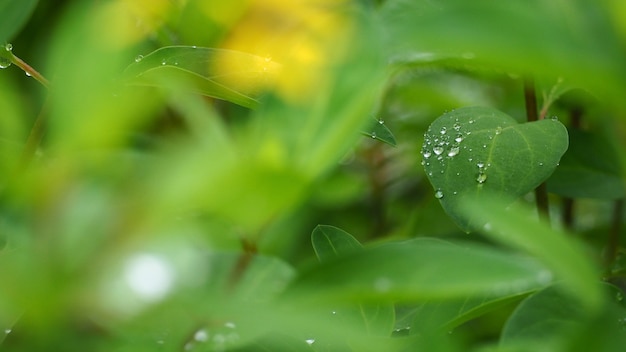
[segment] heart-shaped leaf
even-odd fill
[[[568,146],[568,137],[566,128],[556,120],[543,120],[535,122],[520,124],[511,117],[495,109],[484,107],[467,107],[448,112],[435,120],[426,132],[422,151],[424,168],[431,183],[435,189],[435,197],[438,198],[447,214],[464,230],[468,232],[480,225],[464,216],[459,207],[460,199],[467,196],[476,197],[486,193],[513,199],[525,194],[540,184],[551,175]]]

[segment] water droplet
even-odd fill
[[[167,63],[167,62],[164,58],[161,62],[161,65],[166,65]]]
[[[476,180],[477,180],[477,182],[481,184],[485,182],[487,178],[487,175],[484,173],[479,173],[479,174]]]
[[[468,158],[468,161],[471,162],[473,161],[473,158]]]
[[[457,155],[459,152],[459,147],[454,147],[448,152],[448,156],[451,157],[453,157]]]
[[[471,119],[470,121],[469,119],[469,124],[473,124],[474,122],[475,121]]]
[[[485,223],[483,227],[484,230],[486,231],[490,231],[492,229],[492,225],[489,223]]]
[[[454,190],[453,195],[457,195],[457,191],[455,191]]]
[[[442,135],[446,134],[447,130],[447,129],[446,127],[442,127],[440,131],[440,135],[441,133]]]
[[[31,77],[31,74],[29,72],[25,72],[25,74],[27,77]]]
[[[9,52],[11,52],[13,48],[12,44],[11,43],[7,43],[5,46],[5,50]]]
[[[485,162],[478,162],[477,164],[478,168],[483,168],[485,164],[483,163]]]
[[[223,325],[227,328],[234,329],[236,328],[236,324],[232,322],[227,322]]]
[[[558,117],[555,115],[556,116],[552,116],[551,119],[551,120],[556,121],[558,121]]]
[[[11,61],[8,59],[4,57],[0,57],[0,69],[4,69],[9,67],[10,65],[11,67]]]
[[[377,122],[382,125],[384,124],[384,120],[381,119]]]
[[[438,146],[433,148],[433,152],[437,155],[441,155],[443,153],[444,149],[442,147]]]
[[[433,154],[430,151],[424,151],[422,155],[424,155],[422,156],[427,159]]]
[[[499,125],[495,130],[495,134],[498,135],[502,133],[502,129]]]
[[[198,47],[194,45],[194,46],[191,47],[194,49],[196,49]]]
[[[12,331],[12,329],[8,328],[4,330],[5,334],[10,334]]]
[[[543,162],[539,162],[539,166],[543,166],[544,165]]]
[[[435,193],[435,198],[440,199],[444,197],[443,191],[439,189]]]
[[[312,345],[315,341],[315,339],[306,339],[305,341],[308,345]]]
[[[208,332],[206,330],[202,329],[197,331],[196,331],[194,335],[194,340],[201,342],[204,342],[208,340],[209,336]]]
[[[483,148],[486,148],[488,146],[485,144],[484,143]]]
[[[332,311],[332,315],[336,315],[338,313],[336,311]]]
[[[463,138],[464,137],[460,134],[456,136],[455,141],[455,142],[459,143],[462,142]]]
[[[619,302],[623,301],[624,297],[623,298],[623,293],[621,292],[617,292],[615,297],[618,302]]]
[[[371,138],[376,139],[377,137],[376,133],[374,132],[371,133]]]
[[[138,55],[137,57],[136,55],[135,62],[139,62],[143,59],[143,55]]]
[[[453,127],[455,131],[459,131],[461,127],[461,125],[457,123],[456,122],[453,126]]]

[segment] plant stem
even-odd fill
[[[534,80],[530,77],[525,77],[524,82],[524,92],[527,120],[530,122],[538,120],[536,94]],[[549,205],[547,193],[547,188],[545,182],[544,182],[535,189],[535,197],[538,211],[540,216],[549,222]]]
[[[19,67],[28,75],[32,77],[42,84],[44,87],[49,88],[50,83],[46,78],[32,67],[11,52],[10,54],[12,63]]]
[[[574,214],[575,199],[568,197],[563,197],[562,200],[563,201],[562,206],[562,222],[564,227],[569,230],[573,229],[574,221]],[[584,111],[582,106],[575,106],[570,109],[570,125],[572,129],[577,130],[581,128],[581,124],[582,116]]]

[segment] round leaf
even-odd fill
[[[444,209],[463,230],[469,231],[477,225],[462,215],[458,207],[460,199],[467,196],[478,197],[485,192],[514,199],[534,189],[551,175],[568,146],[568,137],[566,128],[556,120],[545,120],[521,124],[506,114],[494,109],[485,107],[469,107],[455,110],[441,116],[431,124],[425,135],[422,151],[423,162],[426,173],[435,190],[435,195],[440,201]]]

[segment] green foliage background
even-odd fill
[[[193,0],[138,2],[137,23],[127,28],[107,11],[113,8],[134,9],[133,1],[42,1],[0,0],[0,43],[12,43],[12,51],[0,49],[0,58],[14,63],[0,72],[0,328],[0,347],[12,351],[227,351],[621,351],[626,341],[625,279],[623,243],[626,64],[626,8],[620,0],[584,1],[499,1],[425,0],[265,2],[270,7],[291,9],[286,20],[300,25],[298,8],[309,6],[328,18],[340,13],[344,27],[319,26],[320,51],[298,64],[224,47],[259,1],[222,2]],[[534,77],[541,116],[559,118],[537,123],[539,144],[528,144],[531,155],[549,155],[549,162],[560,161],[553,174],[526,169],[533,179],[516,182],[522,166],[507,167],[508,155],[523,149],[516,144],[493,147],[498,174],[489,174],[482,197],[434,197],[437,190],[458,185],[443,169],[426,166],[424,136],[440,131],[447,117],[497,114],[513,124],[525,122],[523,80]],[[550,193],[551,224],[535,215],[532,187],[546,180]],[[264,87],[270,60],[286,69],[276,89]],[[23,74],[18,56],[51,81],[48,89]],[[476,188],[473,165],[458,164],[453,171],[468,172],[467,187]],[[499,175],[508,182],[490,189]],[[229,14],[226,22],[213,15],[220,11]],[[463,149],[459,158],[473,155]]]

